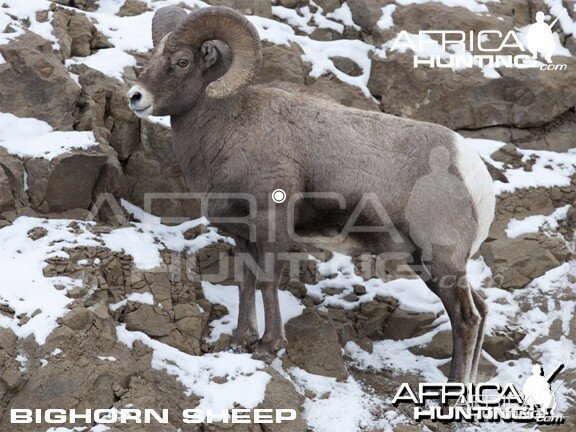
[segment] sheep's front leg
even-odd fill
[[[239,314],[237,327],[230,342],[231,348],[238,352],[244,352],[250,349],[258,339],[259,334],[258,331],[255,300],[256,282],[256,277],[253,271],[245,266],[243,270],[243,279],[239,283]],[[240,239],[235,239],[238,249],[243,253],[247,253],[255,259],[257,258],[255,247]]]
[[[258,286],[262,292],[265,316],[265,331],[261,339],[257,342],[253,357],[267,361],[271,361],[275,357],[277,352],[285,346],[286,340],[280,309],[278,293],[278,286],[282,273],[284,263],[278,260],[275,252],[264,252],[260,254],[259,265],[261,269],[265,269],[264,257],[271,261],[268,265],[267,271],[260,274],[258,280]]]
[[[230,343],[232,349],[238,352],[244,352],[250,349],[254,343],[258,340],[258,330],[255,303],[255,290],[256,279],[252,271],[244,270],[244,280],[239,285],[239,311],[237,328],[235,330]]]

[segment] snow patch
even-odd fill
[[[51,42],[55,50],[60,49],[59,42],[52,32],[52,12],[48,12],[48,20],[40,23],[37,19],[37,13],[43,11],[50,11],[51,2],[43,0],[3,0],[0,10],[0,45],[5,44],[14,39],[24,34],[24,28],[39,35],[43,38]],[[14,33],[2,33],[9,23],[15,31]],[[24,26],[24,21],[30,24]]]
[[[506,231],[509,238],[514,238],[527,233],[537,233],[541,228],[556,229],[558,226],[558,221],[566,218],[570,205],[566,205],[557,209],[549,215],[540,215],[530,216],[520,220],[513,218],[509,221]]]
[[[435,313],[443,311],[443,307],[437,296],[433,294],[421,279],[397,279],[386,282],[376,278],[366,281],[356,274],[352,258],[338,253],[334,253],[332,259],[326,262],[317,264],[319,273],[326,278],[315,284],[305,284],[307,293],[320,301],[320,305],[342,308],[350,310],[363,303],[371,301],[378,297],[392,297],[398,299],[402,309],[412,312],[426,312],[431,311]],[[358,300],[353,302],[343,299],[354,292],[354,285],[363,285],[368,293],[360,296]],[[344,290],[339,294],[329,296],[323,292],[323,288],[335,288]]]
[[[558,21],[560,25],[563,32],[567,35],[576,35],[576,21],[572,21],[569,11],[565,8],[562,0],[544,0],[544,2],[550,9],[550,14],[554,17],[560,17]],[[576,13],[576,3],[572,7],[572,11]]]
[[[473,12],[480,13],[484,13],[488,12],[488,7],[483,3],[493,2],[497,2],[500,0],[396,0],[396,4],[397,3],[401,5],[420,4],[431,2],[441,3],[446,6],[451,7],[461,7],[466,8]]]
[[[518,149],[518,151],[522,156],[522,160],[525,164],[532,158],[537,159],[531,171],[525,171],[523,167],[506,170],[505,175],[509,178],[509,183],[495,182],[495,192],[498,194],[505,192],[512,192],[518,189],[534,187],[544,187],[548,188],[556,186],[566,186],[570,185],[571,177],[576,171],[576,150],[572,149],[565,153],[561,153],[550,151],[540,150]]]
[[[361,30],[361,27],[354,23],[352,13],[346,1],[340,7],[336,9],[332,12],[326,14],[326,17],[342,22],[346,26],[352,27],[356,30]]]
[[[217,341],[221,334],[232,334],[236,328],[239,311],[238,286],[228,286],[216,285],[202,280],[202,286],[204,294],[211,303],[223,305],[228,309],[228,314],[221,318],[210,323],[212,330],[208,342],[212,343]],[[294,317],[301,315],[304,307],[289,291],[278,291],[282,320],[284,324]],[[262,295],[261,291],[256,291],[256,309],[259,333],[261,337],[264,332],[264,309]]]
[[[78,281],[63,277],[46,278],[43,274],[43,269],[46,265],[45,260],[50,253],[81,244],[95,246],[99,245],[90,233],[76,234],[73,230],[68,228],[69,220],[45,220],[27,217],[20,217],[11,225],[0,230],[0,272],[3,276],[0,288],[0,302],[14,310],[14,316],[0,315],[0,326],[11,329],[21,339],[34,334],[37,343],[42,345],[50,333],[59,325],[55,321],[68,311],[67,306],[72,300],[66,296],[66,290],[79,285]],[[47,235],[35,241],[27,236],[27,232],[36,227],[41,227],[47,230]],[[17,316],[25,314],[32,318],[26,323],[21,325]],[[61,290],[56,289],[55,285],[64,286]],[[40,312],[31,317],[36,311]]]
[[[391,28],[394,24],[392,16],[395,11],[396,11],[397,5],[393,4],[385,5],[382,9],[382,17],[378,20],[377,25],[380,29],[385,30]]]
[[[338,381],[334,378],[311,374],[297,367],[293,367],[285,371],[282,367],[281,352],[280,357],[275,359],[270,365],[275,369],[285,378],[291,381],[299,393],[305,397],[303,416],[309,426],[316,432],[375,430],[391,431],[397,425],[409,422],[408,418],[402,414],[391,410],[384,411],[387,406],[391,406],[388,400],[384,400],[374,395],[372,391],[365,391],[361,383],[350,376],[344,381]]]
[[[263,401],[266,387],[271,378],[269,374],[261,370],[266,366],[263,362],[251,359],[250,354],[236,354],[224,352],[215,354],[205,354],[201,356],[192,356],[153,339],[141,332],[130,332],[123,324],[117,327],[118,340],[131,348],[135,341],[140,341],[153,350],[151,365],[154,369],[162,370],[175,377],[186,388],[185,393],[188,397],[193,394],[199,396],[201,399],[196,409],[210,409],[217,411],[233,408],[235,403],[239,404],[248,409],[254,408]]]
[[[86,150],[98,145],[92,132],[86,132],[70,131],[68,132],[56,131],[46,122],[32,118],[20,118],[8,113],[0,113],[0,146],[4,147],[11,154],[23,157],[28,157],[43,158],[51,161],[55,157],[68,152],[73,149],[79,149]]]
[[[137,62],[133,56],[118,48],[99,49],[96,53],[86,57],[73,57],[65,61],[65,65],[69,67],[74,64],[84,64],[89,67],[97,70],[108,76],[121,80],[125,67],[135,66]]]
[[[110,310],[115,311],[126,305],[129,301],[141,303],[151,305],[155,305],[154,299],[152,293],[131,293],[123,300],[117,303],[109,305]]]

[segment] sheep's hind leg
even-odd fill
[[[478,368],[479,361],[481,356],[482,348],[484,337],[486,318],[488,314],[488,308],[485,302],[479,294],[475,290],[471,290],[472,294],[475,305],[480,315],[480,321],[474,354],[471,372],[470,377],[471,382],[475,382]]]
[[[455,265],[452,259],[452,254],[443,254],[440,258],[436,252],[431,267],[431,278],[425,281],[428,286],[441,300],[448,314],[452,327],[453,350],[449,378],[449,382],[457,382],[468,383],[472,380],[473,364],[477,354],[479,358],[478,344],[480,331],[483,330],[481,316],[474,301],[473,292],[467,281],[465,261]]]
[[[456,382],[469,383],[471,379],[472,365],[474,357],[474,352],[480,326],[480,317],[472,299],[470,287],[464,287],[455,286],[451,287],[439,287],[438,293],[448,313],[452,326],[453,348],[451,366],[449,376],[449,382]],[[458,278],[466,277],[464,273],[461,273]]]

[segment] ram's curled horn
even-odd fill
[[[152,38],[154,47],[156,47],[165,36],[179,27],[182,22],[187,18],[188,14],[183,8],[176,6],[167,6],[161,8],[156,11],[152,21]]]
[[[227,44],[231,51],[233,58],[231,66],[222,77],[208,85],[206,92],[212,98],[221,99],[232,95],[251,82],[261,66],[261,45],[257,30],[242,14],[232,9],[224,7],[207,7],[191,14],[181,26],[176,30],[171,38],[176,43],[186,43],[195,48],[200,48],[205,41],[214,40],[219,40]]]

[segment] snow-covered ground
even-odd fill
[[[100,236],[89,233],[85,222],[78,222],[83,234],[71,229],[69,220],[49,220],[21,217],[12,225],[0,230],[0,273],[3,277],[0,293],[1,301],[20,314],[35,315],[25,324],[2,317],[0,325],[11,329],[21,338],[33,333],[38,344],[43,344],[50,332],[57,326],[56,319],[64,315],[71,299],[66,296],[67,289],[80,283],[74,279],[44,277],[42,271],[46,259],[67,254],[62,250],[83,245],[122,248],[135,254],[135,265],[142,269],[150,269],[156,261],[159,250],[166,247],[176,250],[185,245],[193,249],[217,240],[220,236],[211,230],[193,240],[183,240],[184,228],[206,222],[200,219],[177,227],[162,226],[156,218],[129,204],[124,204],[144,222],[136,222],[132,228],[121,228]],[[342,294],[334,296],[323,295],[321,288],[326,282],[306,286],[309,294],[322,300],[320,308],[330,305],[351,307],[380,295],[390,296],[399,300],[399,307],[412,312],[429,312],[440,314],[427,334],[410,339],[398,341],[386,340],[375,342],[373,353],[369,354],[351,341],[345,350],[355,368],[384,371],[389,374],[413,374],[428,382],[443,381],[445,377],[439,368],[447,363],[450,359],[438,359],[413,354],[409,348],[430,342],[435,334],[451,328],[439,300],[420,280],[397,279],[386,283],[377,278],[365,282],[355,274],[350,257],[336,254],[331,260],[319,265],[320,273],[328,277],[330,286],[345,288]],[[576,370],[576,345],[567,337],[576,304],[572,301],[555,304],[547,300],[546,293],[561,289],[575,291],[576,286],[568,277],[576,272],[576,262],[567,263],[535,280],[526,288],[512,293],[493,287],[481,287],[479,283],[491,274],[481,258],[470,262],[469,270],[471,281],[486,296],[490,309],[487,333],[518,331],[526,334],[519,347],[547,366],[563,362],[568,370]],[[119,340],[130,347],[136,339],[153,349],[152,367],[175,376],[189,391],[202,397],[202,407],[231,408],[236,401],[251,408],[262,401],[269,375],[262,371],[263,364],[245,354],[223,353],[196,357],[183,353],[140,332],[129,331],[122,325],[117,330]],[[348,424],[351,430],[361,425],[365,427],[390,426],[403,421],[401,414],[384,418],[372,416],[373,409],[390,403],[374,395],[351,375],[345,382],[311,374],[298,368],[283,370],[278,359],[273,365],[299,389],[323,396],[306,399],[304,417],[318,431],[332,431],[337,424]],[[203,289],[210,302],[226,305],[230,314],[211,323],[213,342],[222,334],[231,334],[235,326],[238,311],[236,289],[203,282]],[[495,382],[512,382],[520,386],[530,372],[532,360],[527,358],[499,363],[486,353],[484,357],[496,367]],[[291,293],[284,291],[279,295],[285,321],[301,313],[303,307]],[[346,304],[340,297],[353,292],[353,285],[363,284],[368,292],[355,303]],[[557,395],[560,411],[568,406],[567,398],[575,396],[573,390],[563,386],[559,378]],[[43,227],[48,234],[35,242],[26,234],[35,227]],[[557,319],[561,321],[562,333],[559,339],[549,337],[550,328]],[[152,304],[153,296],[130,294],[122,303],[129,300]],[[229,376],[226,384],[216,385],[209,380],[214,376]],[[533,303],[530,313],[522,313],[520,305],[525,302]],[[357,414],[351,418],[343,415],[343,407]],[[546,302],[547,313],[538,305]],[[65,285],[66,289],[56,289],[56,285]],[[114,304],[111,309],[118,309],[121,304]],[[259,298],[259,315],[263,314]]]

